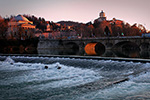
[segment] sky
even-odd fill
[[[141,24],[146,27],[146,29],[150,30],[150,0],[0,0],[0,16],[5,17],[10,17],[10,15],[26,14],[33,15],[37,17],[42,17],[46,19],[44,20],[56,22],[64,20],[65,21],[71,21],[87,23],[87,22],[92,21],[92,22],[99,17],[99,13],[100,13],[102,9],[105,13],[108,21],[114,18],[122,20],[125,22],[127,22],[132,25],[135,23],[140,24]]]

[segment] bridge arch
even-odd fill
[[[123,42],[118,42],[118,43],[114,45],[113,50],[115,54],[119,57],[139,57],[140,48],[139,45],[136,44],[136,43],[129,41],[121,41]]]
[[[91,43],[87,43],[85,46],[84,50],[87,55],[100,55],[104,54],[105,50],[105,47],[102,43],[98,42],[89,42]]]
[[[68,42],[64,44],[65,47],[70,49],[79,50],[79,45],[77,43],[73,42]]]
[[[64,50],[64,54],[74,55],[78,54],[79,50],[79,45],[77,43],[70,41],[71,42],[67,42],[63,44],[64,48],[63,52]]]
[[[120,50],[124,49],[129,50],[136,50],[134,49],[138,50],[136,49],[140,50],[139,46],[135,43],[130,41],[124,41],[116,43],[113,47],[113,49],[119,49],[117,50],[121,49]]]

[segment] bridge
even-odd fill
[[[38,49],[54,49],[52,50],[59,49],[71,50],[69,49],[81,51],[84,50],[87,52],[85,53],[91,53],[91,55],[95,53],[99,54],[100,53],[110,49],[113,50],[142,50],[142,51],[146,50],[150,50],[150,39],[149,37],[133,36],[127,37],[123,36],[125,37],[109,37],[93,38],[84,38],[78,39],[80,38],[72,39],[40,39],[39,43],[38,44]]]

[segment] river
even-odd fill
[[[0,56],[0,100],[150,100],[150,63],[146,63],[127,61],[99,60],[79,58],[69,58],[33,56]],[[47,68],[44,67],[47,66]]]

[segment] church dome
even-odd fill
[[[102,11],[104,10],[102,10],[99,15],[101,17],[105,17],[105,13]]]
[[[30,21],[25,17],[21,15],[19,15],[13,18],[12,19],[11,21],[28,21],[26,22]]]

